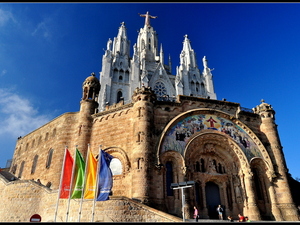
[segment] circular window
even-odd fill
[[[162,82],[158,82],[155,84],[154,91],[157,96],[157,97],[161,97],[168,94],[167,93],[165,86]]]

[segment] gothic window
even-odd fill
[[[119,81],[122,82],[123,78],[120,74],[119,79]]]
[[[154,87],[154,91],[158,98],[159,100],[159,98],[165,96],[163,95],[167,95],[167,92],[165,86],[162,82],[157,82]]]
[[[123,170],[123,167],[121,161],[117,158],[113,158],[110,163],[110,168],[112,172],[113,175],[121,175]]]
[[[31,170],[31,174],[34,174],[36,169],[38,159],[38,155],[35,155],[32,166]]]
[[[117,96],[117,104],[122,98],[122,91],[118,91]]]
[[[219,173],[223,173],[222,165],[219,163],[218,162],[217,172]]]
[[[201,94],[204,95],[205,93],[205,87],[203,83],[201,83]]]
[[[199,93],[200,84],[197,82],[196,83],[196,92]]]
[[[201,170],[201,172],[205,172],[205,167],[204,160],[202,157],[200,160]]]
[[[48,153],[46,164],[46,168],[49,169],[51,164],[53,153],[54,150],[52,149],[50,149]]]
[[[171,183],[173,183],[173,168],[172,161],[171,163],[170,161],[166,163],[166,184],[167,196],[173,196],[173,189],[171,187]]]
[[[200,172],[200,163],[198,162],[196,162],[196,169],[195,167],[196,172]]]

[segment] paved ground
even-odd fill
[[[200,219],[199,218],[198,223],[230,223],[230,221],[228,220],[224,220],[208,219]],[[299,223],[300,225],[300,221],[250,221],[253,223]],[[185,222],[188,223],[195,223],[195,219],[186,219]]]

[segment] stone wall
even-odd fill
[[[0,209],[0,222],[30,222],[30,217],[34,214],[38,214],[42,217],[42,222],[66,222],[67,210],[69,201],[66,199],[60,199],[57,206],[57,197],[58,192],[50,189],[32,180],[23,181],[19,180],[9,182],[0,174],[0,186],[1,190],[0,197],[2,201],[2,206]],[[94,222],[181,222],[182,219],[162,212],[125,197],[113,197],[113,195],[109,201],[95,202],[94,217]],[[80,200],[71,199],[69,207],[68,222],[92,222],[93,202],[92,200],[86,200],[82,202],[81,215],[79,219]]]

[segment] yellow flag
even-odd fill
[[[88,158],[88,162],[86,170],[86,179],[84,195],[84,199],[94,199],[95,197],[96,184],[97,168],[97,161],[93,155],[91,151],[89,151]]]

